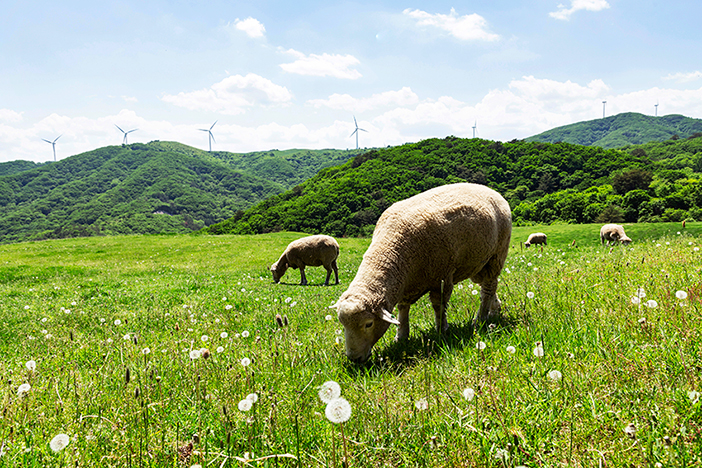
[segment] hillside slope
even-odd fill
[[[661,141],[668,140],[674,137],[687,138],[697,133],[702,133],[702,119],[696,119],[685,117],[681,115],[669,115],[661,117],[656,117],[635,113],[623,113],[614,116],[588,121],[580,122],[552,129],[537,135],[526,138],[525,141],[536,141],[553,143],[564,142],[588,146],[599,146],[607,149],[647,143],[653,141]]]
[[[21,161],[3,164],[6,175],[0,176],[0,242],[5,243],[25,240],[100,234],[152,233],[156,234],[189,232],[232,217],[236,212],[295,185],[308,174],[314,174],[322,167],[348,159],[349,151],[323,152],[291,151],[282,155],[275,152],[249,156],[220,152],[212,154],[174,142],[152,142],[148,144],[136,144],[106,147],[39,166]],[[265,177],[257,175],[255,171],[261,172]]]

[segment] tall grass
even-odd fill
[[[647,237],[643,225],[629,248],[601,246],[591,226],[549,226],[549,247],[524,249],[519,245],[534,228],[515,228],[511,253],[498,290],[503,303],[503,319],[486,329],[473,330],[469,323],[478,305],[477,288],[468,281],[456,288],[448,309],[450,331],[442,338],[434,332],[432,308],[425,297],[411,309],[411,335],[406,343],[394,344],[392,329],[375,347],[373,358],[363,367],[349,363],[344,355],[342,327],[328,309],[352,279],[370,240],[341,238],[340,285],[323,287],[324,269],[307,269],[311,286],[299,287],[299,272],[292,270],[274,285],[267,268],[297,234],[207,237],[179,236],[74,239],[0,246],[0,373],[2,377],[1,466],[341,466],[345,454],[338,429],[326,420],[317,389],[326,380],[338,381],[354,412],[343,428],[350,466],[700,466],[702,462],[702,406],[694,392],[702,391],[701,295],[702,247],[694,224],[678,234],[676,228]],[[57,433],[70,436],[69,446],[55,453],[48,444]],[[247,412],[238,403],[254,392],[259,397]],[[24,396],[17,395],[20,384],[32,386]],[[276,321],[276,314],[290,323],[282,328]],[[28,360],[36,361],[36,371],[27,369]],[[190,352],[207,348],[209,357]],[[533,352],[540,341],[543,357]]]

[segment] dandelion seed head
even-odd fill
[[[31,385],[29,383],[26,383],[22,384],[18,387],[17,392],[18,397],[22,397],[26,395],[31,389]]]
[[[224,332],[220,333],[220,337],[221,339],[225,339],[228,338],[229,335],[228,334],[225,330]]]
[[[486,343],[482,341],[480,341],[476,343],[476,348],[480,350],[484,350],[486,347]]]
[[[201,336],[201,341],[206,342],[209,340],[209,336],[205,334]]]
[[[201,351],[198,349],[194,349],[189,352],[189,357],[193,360],[197,359],[201,357]]]
[[[543,357],[544,355],[544,350],[542,346],[541,345],[537,345],[533,350],[533,352],[534,356],[539,357]]]
[[[551,370],[548,374],[549,379],[553,380],[551,381],[557,382],[561,380],[562,378],[562,374],[560,371],[556,370]]]
[[[65,434],[58,434],[51,440],[49,445],[52,451],[58,452],[64,449],[70,442],[70,437]]]
[[[146,347],[144,349],[143,347],[142,353],[145,355],[147,355],[151,353],[151,352],[150,348]]]
[[[120,319],[116,319],[115,321],[114,319],[114,325],[117,326],[121,325],[121,323],[122,323]]]
[[[635,296],[631,298],[631,303],[635,305],[639,305],[640,303],[640,298]]]
[[[658,305],[657,301],[653,300],[650,300],[646,302],[645,305],[650,308],[656,308]]]
[[[506,351],[511,354],[514,354],[516,352],[516,348],[514,346],[510,345],[506,347]]]
[[[250,358],[246,357],[243,357],[240,362],[242,366],[247,367],[251,364],[251,362]]]
[[[688,391],[688,397],[691,403],[694,404],[698,403],[701,395],[699,391],[694,390],[690,390],[692,391]]]
[[[415,402],[415,406],[418,410],[423,411],[428,409],[428,400],[425,398],[421,398]]]
[[[687,292],[682,290],[680,290],[675,293],[676,297],[681,300],[685,300],[688,296]]]
[[[472,401],[474,398],[476,394],[474,389],[469,387],[468,387],[463,390],[463,397],[468,401]]]
[[[245,398],[245,399],[239,401],[238,405],[238,409],[243,412],[247,412],[252,409],[253,402],[250,400]]]
[[[337,382],[333,381],[325,381],[319,388],[318,394],[321,401],[326,404],[330,403],[331,401],[340,397],[341,395],[341,387]]]
[[[352,409],[350,403],[346,399],[342,398],[336,398],[328,403],[325,409],[325,415],[330,422],[335,423],[341,423],[346,422],[350,418],[352,413]]]
[[[248,338],[250,334],[248,331],[245,330],[241,332],[241,337],[244,338]]]
[[[33,360],[28,360],[25,364],[26,368],[31,372],[34,372],[36,369],[36,362]]]
[[[332,315],[326,315],[325,318],[326,321],[331,321],[332,319]]]
[[[246,399],[250,400],[251,402],[255,404],[258,400],[258,398],[259,398],[257,393],[251,393],[247,395]]]
[[[222,353],[224,351],[224,347],[220,346],[216,349],[217,353]]]
[[[535,295],[534,292],[529,291],[528,293],[527,291],[527,298],[532,299],[536,296]]]
[[[624,429],[625,434],[629,437],[633,439],[637,438],[636,437],[636,431],[637,431],[636,427],[634,423],[629,423]]]

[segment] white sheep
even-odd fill
[[[301,285],[307,285],[307,279],[304,271],[306,266],[324,266],[328,274],[323,285],[328,286],[332,270],[335,275],[336,284],[339,284],[337,261],[339,253],[339,246],[336,240],[330,236],[322,235],[314,235],[295,240],[288,245],[286,249],[277,262],[270,267],[274,282],[278,283],[288,268],[300,269],[301,277]]]
[[[532,245],[540,244],[547,245],[547,235],[543,233],[533,233],[531,234],[530,234],[527,240],[524,244],[527,248],[531,246]]]
[[[603,244],[607,241],[607,245],[614,244],[619,241],[623,245],[627,245],[632,242],[632,239],[628,237],[625,233],[623,226],[615,224],[607,224],[601,227],[600,234],[601,243]]]
[[[499,315],[500,303],[496,293],[499,275],[502,271],[509,247],[512,227],[510,206],[498,193],[482,185],[459,183],[435,188],[394,204],[385,211],[377,222],[370,245],[364,256],[355,278],[332,308],[336,308],[339,320],[345,329],[346,354],[352,360],[360,362],[367,360],[373,346],[392,324],[399,325],[396,341],[409,337],[409,307],[428,292],[434,310],[437,330],[443,333],[448,327],[445,310],[455,284],[467,278],[481,285],[481,303],[473,324],[485,322],[489,316]],[[391,312],[397,304],[398,318],[393,318]]]

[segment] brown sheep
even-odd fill
[[[607,245],[614,244],[619,241],[623,245],[627,245],[632,242],[632,239],[628,237],[625,233],[623,226],[615,224],[607,224],[601,227],[600,234],[601,243],[604,244],[606,240]]]
[[[543,244],[543,245],[547,245],[547,235],[543,233],[533,233],[531,234],[530,234],[527,240],[524,245],[528,248],[532,245]]]
[[[339,284],[337,261],[339,253],[339,246],[335,239],[329,236],[323,235],[314,235],[295,240],[288,245],[286,249],[277,262],[270,267],[274,282],[278,283],[289,267],[295,269],[300,269],[301,277],[301,285],[307,285],[307,279],[304,271],[306,266],[324,266],[328,274],[323,285],[328,286],[332,271],[334,272],[336,284]]]

